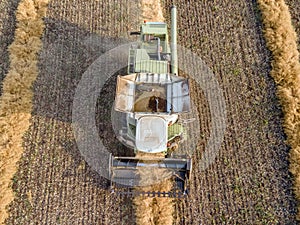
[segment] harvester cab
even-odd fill
[[[190,103],[189,84],[188,79],[178,76],[177,65],[176,32],[176,8],[172,6],[171,13],[172,18],[171,35],[171,46],[169,46],[167,24],[160,22],[146,22],[142,24],[139,32],[134,32],[131,34],[140,35],[140,39],[138,43],[131,46],[129,50],[128,69],[128,75],[122,76],[118,76],[115,101],[115,110],[122,113],[124,117],[123,127],[120,131],[118,138],[122,143],[133,149],[136,155],[135,157],[117,157],[111,156],[110,163],[110,171],[111,185],[114,191],[120,194],[133,195],[134,191],[127,191],[133,186],[146,186],[148,178],[140,172],[141,168],[161,170],[161,174],[170,174],[174,181],[174,187],[172,192],[164,193],[159,193],[151,192],[152,197],[157,194],[162,196],[177,197],[185,195],[187,190],[187,181],[190,175],[192,162],[190,157],[186,154],[180,152],[180,144],[186,137],[184,126],[179,122],[181,113],[189,112],[190,108]],[[126,191],[116,191],[126,187]],[[156,182],[163,181],[159,178]]]

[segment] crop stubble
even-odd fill
[[[214,72],[224,92],[227,108],[227,128],[225,139],[216,162],[205,172],[198,171],[197,164],[210,131],[210,122],[208,104],[197,84],[193,84],[192,98],[199,98],[197,103],[201,124],[201,134],[197,151],[194,155],[194,170],[191,181],[191,195],[187,200],[177,202],[175,219],[176,224],[204,224],[237,223],[244,224],[273,223],[287,224],[295,222],[295,203],[291,191],[291,185],[287,167],[288,148],[284,143],[284,136],[281,125],[282,116],[275,93],[275,84],[269,76],[269,55],[263,39],[257,6],[253,3],[242,1],[188,1],[175,1],[178,8],[179,44],[199,54]],[[51,1],[46,20],[46,29],[43,40],[44,48],[40,57],[40,74],[34,86],[34,114],[30,128],[25,137],[25,152],[14,180],[14,189],[17,196],[12,205],[10,217],[6,224],[134,224],[134,215],[130,199],[112,196],[107,190],[108,181],[100,177],[90,169],[79,154],[70,128],[72,100],[76,86],[83,72],[98,56],[114,46],[106,37],[124,37],[128,29],[135,28],[135,13],[133,1],[75,1]],[[100,136],[104,140],[112,135],[108,129],[109,125],[101,121],[100,115],[110,115],[111,102],[98,101],[98,114]],[[103,93],[112,99],[115,79],[111,79]],[[170,20],[168,9],[172,1],[163,1],[166,18]],[[115,139],[104,144],[108,146],[116,145]]]

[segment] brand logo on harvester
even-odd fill
[[[128,51],[132,45],[136,45],[135,41],[120,45],[108,51],[93,62],[84,73],[76,89],[73,103],[72,114],[72,126],[78,148],[88,165],[100,175],[108,179],[111,179],[111,154],[112,150],[105,147],[99,135],[96,122],[96,109],[97,99],[101,98],[100,94],[102,89],[106,84],[106,82],[120,70],[127,67],[129,54]],[[200,57],[184,47],[177,45],[178,57],[178,68],[186,74],[193,80],[202,91],[209,105],[210,119],[210,135],[207,139],[204,149],[201,150],[201,159],[194,164],[199,166],[198,170],[203,171],[209,167],[217,158],[223,140],[226,127],[226,107],[223,94],[218,82],[213,73],[200,58]],[[195,106],[197,99],[192,98],[191,105],[190,119],[194,119],[193,124],[193,134],[187,133],[190,148],[187,153],[191,156],[196,149],[200,134],[200,123],[198,118],[202,116],[197,110]],[[111,124],[117,137],[119,136],[120,128],[118,123],[119,119],[122,115],[111,108]],[[151,175],[148,180],[147,184],[151,184]],[[158,182],[154,178],[152,183]]]

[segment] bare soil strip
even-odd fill
[[[284,114],[283,124],[285,132],[287,135],[287,140],[291,147],[290,158],[290,170],[294,176],[294,190],[298,199],[300,199],[300,70],[299,53],[297,49],[297,35],[291,21],[291,16],[288,7],[283,0],[276,1],[258,0],[263,18],[264,28],[264,32],[268,47],[272,53],[272,69],[270,73],[274,79],[277,85],[277,94],[280,100]],[[300,221],[300,207],[298,207],[298,213],[297,217]]]
[[[42,44],[40,39],[43,32],[44,27],[42,19],[46,11],[47,0],[25,0],[20,2],[16,13],[17,23],[17,28],[15,32],[15,37],[14,41],[9,48],[10,66],[9,71],[3,82],[3,93],[0,100],[0,131],[1,135],[0,144],[0,173],[1,177],[0,190],[0,222],[2,225],[8,216],[6,209],[9,203],[13,200],[14,196],[12,189],[12,180],[13,176],[17,170],[17,163],[22,155],[23,151],[22,142],[24,133],[29,127],[32,108],[32,93],[31,86],[38,73],[37,62],[37,56]]]

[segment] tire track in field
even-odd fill
[[[14,41],[9,48],[10,68],[3,82],[3,93],[0,100],[0,131],[1,135],[0,144],[0,173],[1,177],[0,190],[0,223],[3,224],[8,215],[6,209],[9,203],[13,200],[14,196],[12,189],[12,183],[11,179],[17,170],[17,163],[21,157],[23,150],[22,144],[23,140],[22,138],[25,132],[29,127],[32,108],[32,94],[31,87],[38,73],[37,62],[37,55],[41,48],[42,44],[40,39],[43,32],[44,27],[42,19],[46,12],[47,0],[24,0],[19,3],[16,13],[17,25]]]

